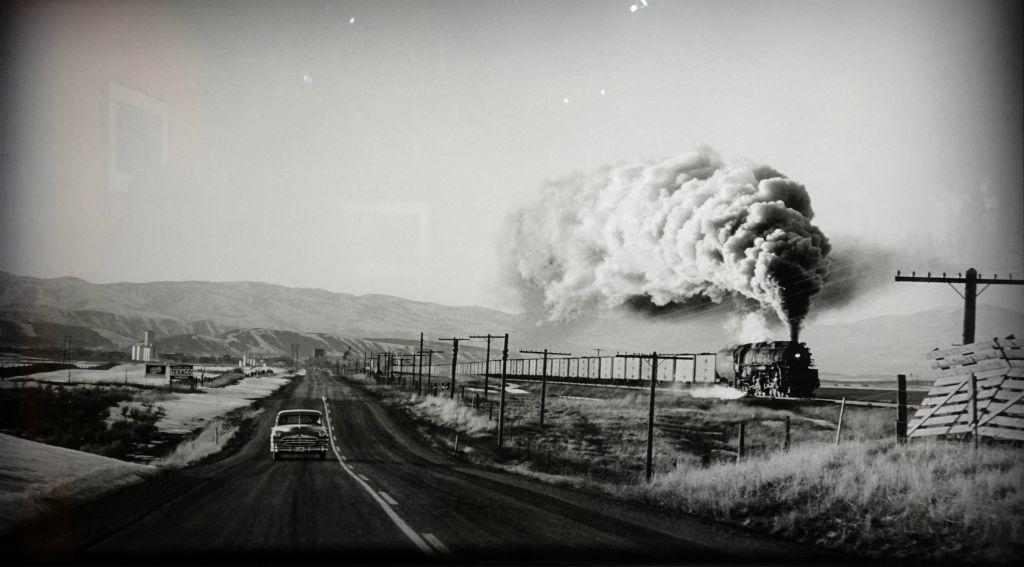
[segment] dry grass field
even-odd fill
[[[465,400],[427,397],[360,377],[390,404],[405,407],[417,419],[431,423],[437,445],[452,451],[455,430],[461,432],[460,454],[481,464],[648,503],[874,559],[973,562],[1011,562],[1022,558],[1024,505],[1024,450],[1017,446],[983,444],[977,451],[970,442],[929,440],[898,445],[893,438],[895,409],[847,406],[839,445],[834,444],[840,407],[830,403],[741,400],[696,399],[681,392],[659,392],[656,407],[653,480],[645,482],[648,395],[639,391],[556,384],[548,384],[544,428],[539,427],[540,384],[518,382],[514,391],[526,393],[507,395],[505,450],[497,451],[491,409],[479,400],[479,393],[470,382]],[[745,433],[743,459],[736,458],[740,423]],[[790,432],[789,449],[784,448],[787,418]]]

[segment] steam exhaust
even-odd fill
[[[797,340],[812,297],[820,290],[828,273],[827,258],[831,247],[825,235],[811,223],[814,213],[805,187],[768,166],[745,163],[727,164],[709,147],[655,162],[610,166],[588,174],[580,174],[546,184],[539,200],[516,212],[510,219],[511,241],[509,259],[514,272],[527,293],[541,294],[549,321],[565,321],[597,309],[618,307],[645,295],[655,307],[709,300],[716,304],[733,297],[737,304],[752,305],[757,314],[774,316],[789,326],[791,340]]]

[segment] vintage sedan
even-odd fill
[[[306,454],[313,453],[318,455],[320,459],[325,459],[330,449],[328,434],[320,411],[304,409],[282,410],[277,415],[275,424],[271,429],[270,447],[273,459],[278,460],[279,456],[285,454]]]

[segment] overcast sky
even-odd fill
[[[95,282],[177,280],[258,281],[360,294],[383,293],[440,303],[515,308],[498,273],[501,226],[509,214],[535,199],[543,181],[611,164],[668,157],[707,144],[728,160],[747,158],[770,165],[808,187],[819,227],[834,240],[899,250],[921,271],[967,268],[1024,276],[1020,12],[1015,3],[912,1],[825,2],[592,0],[527,2],[13,2],[6,9],[1,270],[39,277],[73,275]]]

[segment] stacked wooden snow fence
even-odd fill
[[[908,437],[973,433],[977,436],[1017,440],[1024,440],[1024,350],[1024,341],[1009,339],[995,339],[990,341],[933,351],[927,354],[937,372],[937,378],[909,426]]]

